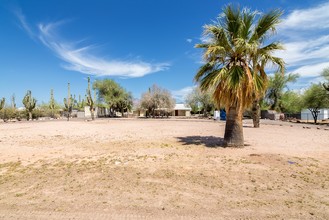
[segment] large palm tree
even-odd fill
[[[282,60],[275,57],[271,56],[271,52],[282,47],[277,43],[273,43],[266,46],[262,46],[268,36],[275,31],[275,26],[279,23],[279,19],[282,13],[278,10],[274,10],[266,14],[262,15],[256,12],[252,12],[247,9],[242,9],[228,5],[215,23],[204,27],[204,34],[207,39],[205,43],[196,45],[197,48],[203,48],[205,64],[201,66],[195,77],[195,81],[199,82],[201,90],[213,90],[213,98],[217,105],[224,105],[227,113],[227,118],[225,130],[224,141],[226,146],[232,146],[241,147],[244,145],[242,120],[243,113],[246,107],[250,106],[255,98],[266,89],[267,79],[264,69],[268,62],[284,64]]]

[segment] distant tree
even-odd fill
[[[140,102],[141,108],[147,109],[147,116],[150,116],[155,117],[156,115],[156,110],[160,112],[160,116],[167,116],[167,118],[169,114],[173,109],[175,105],[175,101],[169,91],[154,84],[147,92],[143,93]]]
[[[126,90],[113,80],[109,79],[105,79],[103,80],[97,80],[93,83],[93,87],[97,92],[98,96],[98,100],[102,103],[104,103],[110,110],[110,112],[111,116],[115,116],[115,112],[123,112],[125,110],[131,109],[132,103],[132,95],[126,91]]]
[[[32,120],[32,113],[36,106],[37,101],[36,99],[32,97],[32,93],[29,89],[24,97],[22,102],[25,107],[26,110],[28,114],[28,119],[31,120]]]
[[[282,75],[284,74],[278,72],[269,78],[269,83],[268,88],[266,94],[266,100],[269,102],[271,110],[275,110],[281,112],[282,112],[282,97],[284,93],[284,89],[287,88],[287,84],[289,83],[296,82],[299,76],[299,74],[297,74],[291,73],[287,75]]]
[[[71,115],[73,109],[74,101],[74,100],[70,92],[70,83],[68,83],[68,95],[67,100],[65,97],[63,101],[64,101],[64,109],[67,113],[67,119],[69,122],[69,119]]]
[[[200,95],[197,89],[195,87],[186,97],[185,102],[186,102],[189,107],[190,105],[192,113],[195,113],[193,114],[200,112],[201,110],[200,108],[201,104],[199,100],[200,99],[199,97]]]
[[[316,125],[319,112],[320,109],[323,108],[329,107],[329,98],[326,91],[321,84],[312,84],[311,87],[306,90],[302,98],[303,100],[303,107],[309,109],[311,112],[314,119],[314,122]]]
[[[117,103],[117,108],[122,114],[123,116],[125,111],[127,112],[132,110],[133,106],[133,97],[131,93],[125,91],[120,97],[120,98]]]
[[[300,113],[302,109],[303,105],[302,104],[302,99],[301,95],[293,91],[286,91],[282,96],[281,100],[282,110],[283,112],[292,114],[293,113]]]
[[[200,111],[201,112],[206,116],[210,114],[210,113],[215,107],[214,102],[212,98],[211,93],[208,91],[200,91],[202,90],[198,87],[195,87],[187,96],[185,102],[192,108],[192,112],[195,113]]]
[[[323,86],[329,93],[329,67],[327,68],[325,68],[322,73],[321,75],[325,78],[326,82],[322,84],[324,85]]]
[[[77,109],[80,111],[84,111],[84,108],[86,105],[85,99],[81,99],[81,95],[79,95],[79,98],[77,104]]]

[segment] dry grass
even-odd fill
[[[230,149],[217,146],[221,141],[224,123],[209,121],[182,121],[166,120],[160,121],[148,120],[105,120],[93,122],[56,122],[28,123],[0,125],[1,150],[0,163],[0,218],[56,219],[69,218],[85,219],[134,218],[151,219],[158,218],[169,219],[192,218],[205,219],[224,218],[271,219],[329,219],[329,166],[328,131],[312,129],[306,129],[288,124],[279,125],[263,125],[261,129],[253,129],[246,123],[245,136],[248,146],[243,149]]]

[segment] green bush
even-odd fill
[[[0,118],[4,120],[5,121],[12,120],[10,119],[15,119],[17,117],[18,111],[14,108],[8,107],[3,108],[0,112]]]

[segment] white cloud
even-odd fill
[[[291,66],[302,65],[306,62],[311,63],[318,62],[319,60],[328,59],[329,49],[329,35],[325,35],[317,38],[301,40],[289,42],[284,44],[286,50],[276,52],[276,56],[283,58],[287,64]]]
[[[304,65],[294,70],[293,72],[296,73],[300,74],[301,77],[319,77],[323,70],[324,69],[328,67],[329,67],[329,61],[327,62],[319,63],[312,65]]]
[[[290,72],[299,73],[302,78],[309,78],[308,81],[311,80],[310,77],[314,78],[319,76],[323,69],[329,66],[329,10],[329,3],[320,4],[310,8],[294,10],[287,15],[279,26],[278,31],[279,36],[282,40],[286,49],[285,51],[279,51],[274,55],[284,59]]]
[[[38,39],[61,59],[66,62],[62,67],[66,69],[97,76],[116,76],[126,78],[141,77],[153,73],[166,70],[171,66],[167,63],[153,63],[142,61],[138,59],[132,60],[110,60],[102,58],[92,53],[92,46],[79,47],[75,44],[61,39],[56,32],[56,28],[57,28],[64,23],[61,21],[56,23],[42,24],[38,24]],[[27,23],[22,13],[18,13],[18,18],[23,28],[31,37],[36,36]]]
[[[189,87],[185,87],[179,90],[172,90],[171,92],[173,96],[176,100],[176,102],[184,102],[188,94],[192,92],[192,90],[196,87],[194,86],[187,86]]]
[[[305,30],[311,30],[316,29],[316,30],[325,28],[329,28],[329,4],[328,2],[323,4],[318,5],[315,7],[307,9],[295,10],[290,13],[283,21],[280,27],[281,29],[292,30],[298,30],[296,31]]]
[[[187,39],[185,40],[189,43],[192,43],[192,39]]]

